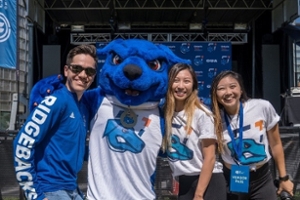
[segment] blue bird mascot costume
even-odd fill
[[[154,182],[156,165],[156,161],[159,154],[162,142],[164,125],[163,115],[159,106],[161,99],[165,97],[167,89],[169,68],[178,62],[189,63],[189,61],[179,58],[166,46],[139,39],[132,39],[126,40],[120,39],[116,39],[103,48],[97,51],[98,55],[106,55],[106,60],[99,75],[99,87],[85,92],[83,98],[89,108],[90,118],[90,131],[89,146],[88,169],[88,185],[87,198],[90,200],[146,200],[155,199]],[[51,90],[58,88],[57,82],[61,81],[55,77],[50,77],[43,80],[39,81],[33,89],[30,102],[30,106],[37,105],[42,97]]]

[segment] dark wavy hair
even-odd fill
[[[219,73],[214,79],[212,83],[211,88],[210,95],[211,93],[212,106],[211,104],[212,111],[215,117],[215,130],[217,135],[222,135],[223,130],[222,125],[221,113],[220,112],[223,107],[217,100],[217,88],[220,81],[224,78],[229,76],[235,79],[238,83],[241,89],[242,93],[240,99],[240,101],[244,103],[246,101],[249,99],[246,93],[242,78],[240,74],[230,70],[226,70]],[[224,149],[220,146],[219,145],[219,149],[223,150]]]
[[[93,45],[79,45],[70,50],[67,56],[66,61],[66,65],[70,65],[74,57],[79,54],[84,54],[89,55],[94,59],[95,63],[95,67],[97,67],[97,64],[98,58],[96,54],[96,47]]]

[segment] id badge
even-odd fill
[[[249,170],[250,172],[249,166],[243,166],[233,165],[231,166],[230,185],[230,191],[235,192],[248,193],[249,185]]]

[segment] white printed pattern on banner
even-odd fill
[[[9,22],[5,15],[2,13],[0,13],[0,43],[3,42],[5,42],[9,37],[11,33],[11,27]]]

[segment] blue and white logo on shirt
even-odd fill
[[[172,140],[171,138],[172,145],[171,150],[168,150],[167,153],[169,160],[173,162],[180,160],[191,160],[193,157],[193,151],[186,146],[185,144],[180,142],[180,138],[176,135],[172,135]]]

